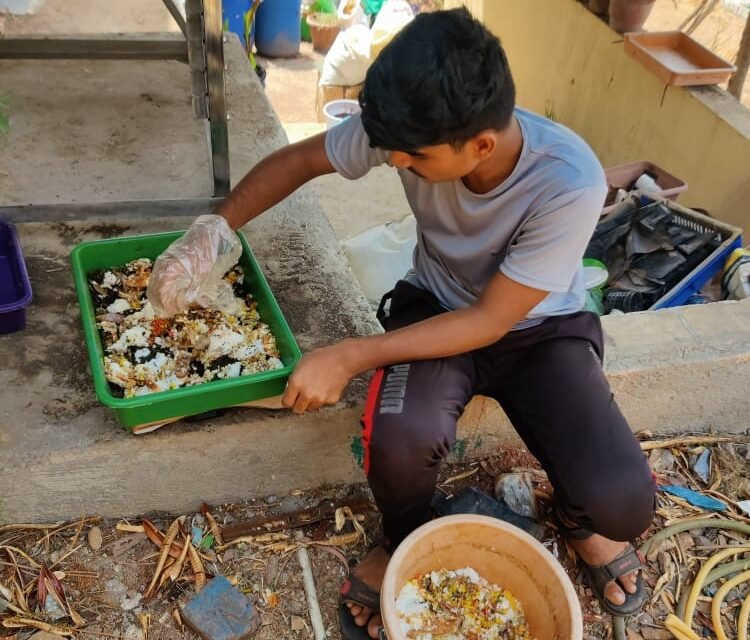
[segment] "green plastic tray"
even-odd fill
[[[239,262],[245,272],[245,285],[257,302],[261,319],[268,324],[275,336],[284,367],[280,369],[165,391],[132,398],[115,398],[105,377],[103,361],[104,351],[96,324],[94,305],[88,286],[87,274],[94,270],[116,267],[139,258],[155,259],[184,232],[171,232],[81,243],[73,249],[70,256],[83,327],[97,398],[113,411],[121,424],[129,429],[170,422],[180,418],[276,396],[283,393],[288,377],[302,354],[258,264],[242,234],[238,233],[243,249]]]

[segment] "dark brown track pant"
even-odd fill
[[[592,532],[620,541],[636,538],[650,525],[654,512],[655,480],[634,436],[616,404],[601,367],[603,336],[598,315],[585,312],[549,318],[538,326],[511,332],[491,346],[469,353],[441,359],[393,365],[377,371],[371,382],[364,415],[365,468],[373,494],[383,515],[384,537],[392,549],[411,531],[431,518],[430,504],[435,488],[439,465],[455,444],[457,421],[472,396],[479,393],[497,399],[532,454],[539,460],[554,487],[556,508],[569,523],[575,523],[574,537],[585,537]],[[445,312],[432,294],[401,280],[390,294],[389,316],[378,313],[387,331]]]

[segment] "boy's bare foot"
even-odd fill
[[[390,556],[381,545],[371,550],[363,560],[353,569],[353,573],[364,583],[378,593],[381,587]],[[374,613],[372,609],[366,608],[351,602],[346,602],[358,626],[367,626],[368,635],[373,638],[377,638],[379,629],[382,625],[382,620],[379,613]]]

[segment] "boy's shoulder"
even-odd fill
[[[605,181],[603,168],[596,155],[587,143],[576,133],[567,127],[535,113],[518,108],[515,113],[523,132],[525,145],[528,153],[527,157],[532,171],[542,173],[547,181],[552,180],[568,191],[590,187],[601,187]]]

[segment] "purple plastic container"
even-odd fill
[[[32,300],[32,291],[16,228],[13,224],[0,220],[0,334],[12,333],[24,328],[26,319],[26,308]]]

